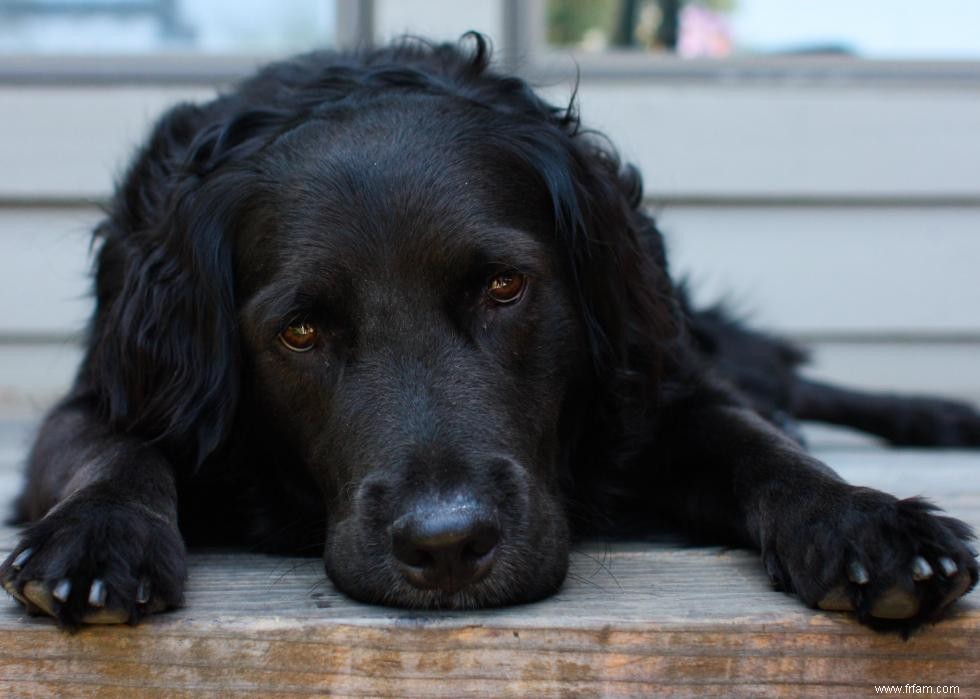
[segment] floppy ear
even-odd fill
[[[231,429],[239,391],[239,354],[230,232],[249,195],[247,177],[233,170],[222,172],[221,167],[234,160],[253,131],[247,118],[222,118],[185,105],[166,114],[130,170],[110,210],[110,217],[95,233],[105,240],[97,260],[96,285],[98,303],[91,330],[90,347],[79,382],[95,395],[103,416],[112,427],[155,443],[171,457],[196,466],[221,445]]]
[[[597,133],[581,129],[573,99],[564,109],[545,102],[521,79],[494,74],[489,68],[489,52],[478,36],[476,50],[469,55],[469,68],[456,77],[458,90],[502,116],[498,128],[487,131],[482,137],[493,147],[492,162],[507,158],[508,164],[536,179],[545,188],[550,204],[556,242],[564,257],[564,266],[576,300],[594,368],[584,419],[591,425],[588,441],[607,466],[627,462],[631,451],[648,442],[660,387],[672,355],[671,348],[683,332],[682,312],[668,274],[662,238],[652,219],[641,210],[642,180],[634,167],[623,166],[613,148]],[[576,458],[577,463],[588,463],[590,458]]]
[[[580,133],[575,113],[541,106],[552,128],[508,129],[498,150],[510,153],[545,186],[551,204],[557,242],[563,253],[600,384],[621,396],[627,384],[639,389],[653,388],[661,374],[667,348],[680,331],[679,309],[666,266],[662,237],[651,218],[641,210],[642,182],[635,168],[622,166],[614,152],[591,133]]]
[[[573,166],[570,171],[574,196],[562,197],[558,204],[564,213],[559,219],[581,297],[583,320],[594,357],[595,376],[587,419],[598,437],[589,441],[601,460],[602,470],[626,468],[640,448],[649,442],[659,408],[664,383],[675,355],[673,349],[683,332],[682,312],[668,272],[662,237],[652,218],[642,210],[642,183],[638,172],[630,166],[623,167],[610,148],[577,134],[572,135],[570,150]]]
[[[680,331],[680,312],[667,268],[662,237],[652,218],[642,211],[642,180],[634,167],[621,165],[614,153],[594,142],[578,143],[572,158],[576,165],[572,170],[574,197],[563,202],[565,235],[577,281],[583,293],[586,325],[595,356],[600,360],[600,369],[612,374],[609,378],[652,388],[662,374],[668,348]]]
[[[475,44],[469,53],[459,46],[446,45],[434,48],[436,59],[460,67],[452,76],[459,92],[505,116],[498,128],[483,135],[494,147],[492,161],[509,156],[517,167],[530,172],[546,189],[552,208],[555,233],[564,254],[597,372],[605,385],[621,376],[637,387],[654,385],[662,367],[665,347],[679,334],[679,311],[667,271],[662,238],[652,219],[641,210],[642,180],[636,168],[623,165],[614,150],[600,134],[581,128],[573,94],[567,107],[557,107],[543,100],[520,78],[497,74],[490,69],[491,52],[483,36],[470,32],[463,36]],[[619,391],[623,386],[613,385],[610,390]]]

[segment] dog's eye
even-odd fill
[[[303,320],[304,321],[294,321],[279,334],[279,338],[283,345],[290,350],[296,352],[305,352],[312,349],[317,337],[317,329],[311,322]]]
[[[489,281],[487,287],[487,295],[495,302],[501,304],[508,304],[517,301],[522,295],[526,286],[526,279],[525,275],[514,272],[506,272],[492,277]]]

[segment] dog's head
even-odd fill
[[[638,181],[605,150],[579,135],[574,115],[541,102],[522,82],[490,73],[482,40],[471,55],[452,47],[388,49],[351,64],[316,56],[270,69],[222,103],[176,111],[160,127],[148,153],[132,172],[110,235],[120,235],[138,219],[149,232],[133,238],[145,247],[125,275],[100,346],[104,406],[111,420],[152,437],[178,459],[201,460],[227,440],[237,415],[248,410],[281,461],[301,465],[319,486],[328,516],[324,554],[327,572],[341,589],[359,599],[416,607],[472,607],[537,599],[557,589],[566,573],[569,535],[569,482],[582,463],[615,456],[608,443],[622,438],[644,411],[623,408],[630,399],[640,400],[657,361],[655,337],[669,326],[661,270],[641,248]],[[183,164],[165,177],[145,164],[176,159]]]

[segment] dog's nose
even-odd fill
[[[500,531],[495,519],[489,511],[474,504],[439,507],[418,508],[396,520],[391,529],[392,552],[405,578],[414,586],[424,589],[439,589],[452,593],[483,578],[491,570],[500,536]]]

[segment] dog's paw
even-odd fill
[[[885,493],[865,488],[851,488],[843,498],[801,509],[789,524],[775,533],[762,555],[773,586],[797,594],[808,605],[826,610],[855,611],[860,621],[876,629],[896,629],[906,634],[920,624],[937,620],[946,609],[975,585],[978,578],[977,552],[970,542],[975,538],[969,526],[958,520],[937,514],[938,508],[919,498],[899,500]]]
[[[33,614],[49,614],[65,629],[74,629],[83,624],[137,623],[146,614],[180,606],[186,574],[184,546],[176,527],[165,518],[140,505],[85,496],[80,492],[24,531],[22,540],[0,567],[0,584]]]
[[[927,398],[910,399],[899,409],[893,412],[892,417],[896,422],[893,435],[888,438],[892,444],[903,446],[961,447],[980,447],[980,412],[968,404],[946,400]]]

